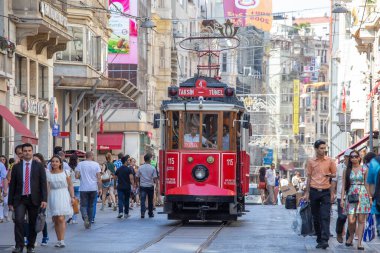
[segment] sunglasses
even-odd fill
[[[352,155],[354,156],[350,156],[350,158],[359,158],[359,156],[357,155]]]

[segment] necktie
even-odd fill
[[[30,193],[30,187],[29,185],[30,181],[29,183],[30,174],[29,163],[26,163],[25,179],[24,188],[24,194],[27,195]]]

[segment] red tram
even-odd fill
[[[199,77],[187,80],[178,87],[168,87],[168,94],[170,100],[163,101],[160,114],[154,114],[154,128],[162,127],[162,147],[160,151],[159,166],[160,172],[161,194],[165,196],[164,205],[164,213],[168,214],[168,219],[188,221],[189,220],[235,220],[245,212],[244,196],[248,193],[249,183],[249,156],[247,151],[249,138],[249,115],[245,113],[244,104],[236,98],[234,88],[228,86],[217,79],[209,77]]]

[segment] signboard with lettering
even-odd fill
[[[178,92],[178,96],[181,97],[201,97],[199,96],[206,97],[224,97],[224,88],[207,88],[207,83],[206,81],[202,79],[198,79],[195,84],[195,88],[185,88],[183,87],[179,88]]]
[[[48,115],[48,104],[45,102],[36,102],[38,101],[31,99],[23,98],[22,97],[20,106],[22,112],[37,115],[40,117],[42,117],[46,118]]]

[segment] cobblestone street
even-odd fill
[[[295,210],[287,210],[282,206],[248,206],[250,211],[238,221],[223,225],[219,222],[193,222],[183,225],[178,222],[167,220],[165,215],[156,214],[155,218],[140,220],[139,212],[135,207],[130,218],[126,220],[117,220],[116,213],[108,209],[103,212],[98,210],[95,224],[89,231],[85,230],[82,223],[69,225],[66,234],[66,248],[60,249],[54,248],[56,237],[51,221],[48,225],[50,241],[47,247],[36,246],[36,251],[41,253],[60,252],[64,253],[85,252],[195,252],[289,252],[357,252],[352,248],[348,249],[344,245],[336,242],[335,237],[330,239],[330,247],[325,251],[315,249],[315,237],[301,237],[296,235],[291,228]],[[13,222],[0,224],[0,252],[10,252],[13,244]],[[363,243],[367,252],[380,252],[380,240],[377,238],[369,244]],[[41,243],[41,234],[39,234],[37,242]],[[335,220],[330,224],[335,225]]]

